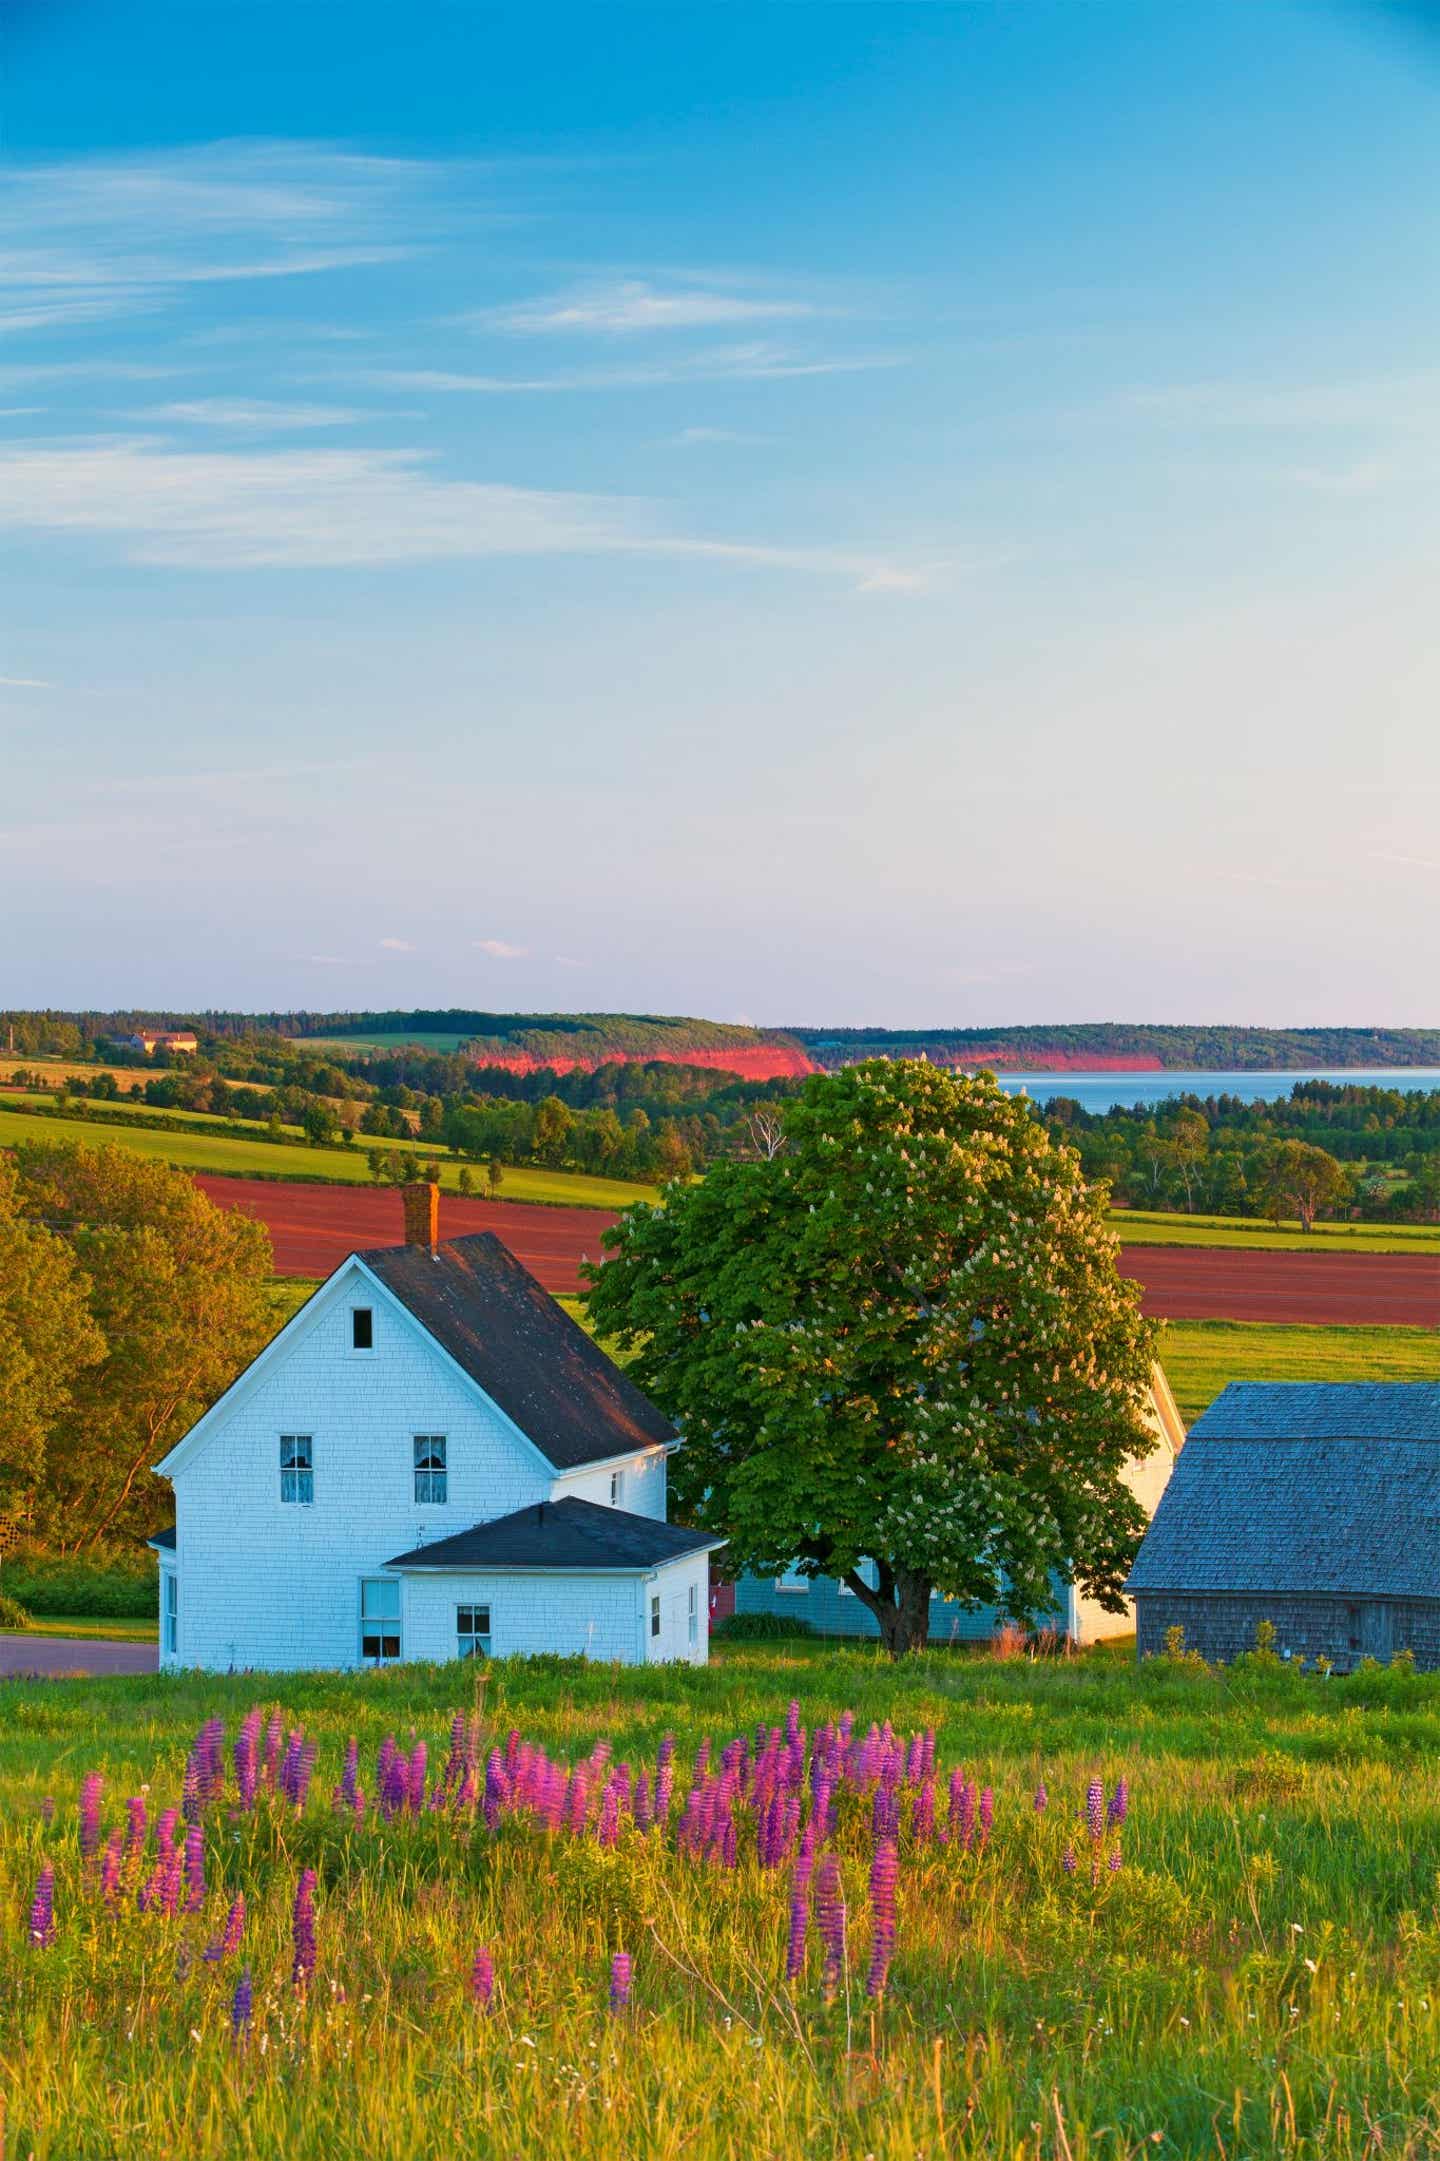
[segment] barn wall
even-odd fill
[[[1265,1620],[1275,1626],[1275,1650],[1305,1660],[1327,1657],[1343,1672],[1367,1656],[1385,1662],[1402,1650],[1410,1650],[1421,1669],[1440,1669],[1440,1602],[1337,1598],[1317,1595],[1229,1595],[1152,1591],[1138,1593],[1137,1653],[1141,1657],[1163,1654],[1168,1629],[1182,1627],[1185,1647],[1213,1662],[1226,1662],[1255,1647],[1256,1629]]]

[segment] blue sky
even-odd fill
[[[10,0],[0,13],[0,993],[3,1003],[636,1008],[788,1022],[980,1023],[1097,1018],[1433,1023],[1440,944],[1440,673],[1434,600],[1440,519],[1440,44],[1419,8],[1066,4],[499,7]]]

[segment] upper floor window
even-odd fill
[[[623,1473],[619,1471],[613,1471],[610,1476],[610,1505],[619,1507],[623,1493]]]
[[[282,1502],[308,1504],[313,1502],[313,1436],[292,1434],[280,1436],[280,1497]]]
[[[447,1443],[445,1435],[427,1434],[414,1436],[414,1497],[418,1505],[444,1505],[447,1501]]]
[[[369,1351],[373,1349],[373,1309],[366,1307],[351,1308],[352,1340],[352,1349],[359,1351]]]

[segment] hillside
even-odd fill
[[[1110,1024],[1036,1025],[991,1029],[917,1030],[789,1028],[783,1038],[799,1044],[818,1066],[829,1069],[870,1056],[924,1056],[937,1063],[1025,1071],[1280,1071],[1313,1068],[1369,1069],[1440,1066],[1440,1029],[1320,1028],[1278,1029],[1216,1025]]]
[[[460,1051],[475,1064],[520,1074],[544,1070],[589,1072],[616,1062],[654,1062],[721,1071],[752,1081],[802,1076],[816,1070],[815,1062],[790,1039],[772,1031],[691,1018],[642,1015],[577,1014],[573,1015],[503,1014],[453,1009],[349,1015],[264,1016],[264,1020],[299,1042],[336,1051],[396,1049],[406,1045]]]

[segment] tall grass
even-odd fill
[[[1439,1681],[1391,1669],[1323,1682],[1253,1658],[1220,1675],[1180,1660],[1135,1668],[1106,1654],[1053,1665],[923,1656],[896,1670],[870,1653],[799,1645],[729,1650],[710,1670],[597,1668],[558,1659],[495,1666],[479,1702],[481,1756],[517,1731],[572,1764],[608,1739],[633,1772],[653,1775],[663,1735],[677,1736],[680,1774],[669,1831],[642,1832],[622,1813],[616,1841],[545,1829],[523,1811],[447,1806],[377,1822],[373,1796],[379,1743],[426,1738],[434,1781],[453,1714],[476,1709],[459,1669],[401,1669],[359,1677],[58,1683],[0,1688],[0,2087],[15,2155],[535,2155],[1012,2157],[1433,2154],[1440,2144]],[[941,1791],[953,1766],[996,1797],[989,1840],[941,1843],[901,1819],[895,1953],[883,1994],[867,1996],[873,1839],[870,1789],[845,1787],[829,1838],[849,1909],[848,1958],[828,1991],[814,1940],[794,1980],[785,1979],[798,1825],[782,1866],[762,1867],[745,1810],[734,1868],[683,1850],[675,1832],[696,1744],[783,1723],[790,1700],[810,1733],[843,1711],[937,1735]],[[271,1693],[320,1752],[304,1809],[271,1790],[241,1809],[233,1776],[203,1811],[206,1900],[196,1913],[137,1908],[154,1845],[110,1908],[78,1845],[77,1797],[86,1771],[104,1771],[103,1836],[142,1787],[149,1816],[181,1802],[186,1747],[204,1719],[238,1720]],[[1120,1869],[1090,1871],[1085,1788],[1125,1777],[1132,1793]],[[317,1870],[317,1967],[308,1987],[292,1985],[294,1893],[303,1868]],[[352,1732],[370,1799],[362,1818],[329,1805]],[[55,1869],[55,1945],[27,1941],[35,1883],[47,1862]],[[241,1950],[207,1962],[237,1890],[249,1909]],[[242,1966],[253,1975],[253,2024],[232,2037],[233,1992]],[[615,1952],[634,1960],[630,2009],[609,2009]],[[473,2002],[469,1979],[481,1948],[495,1964],[493,2007]]]

